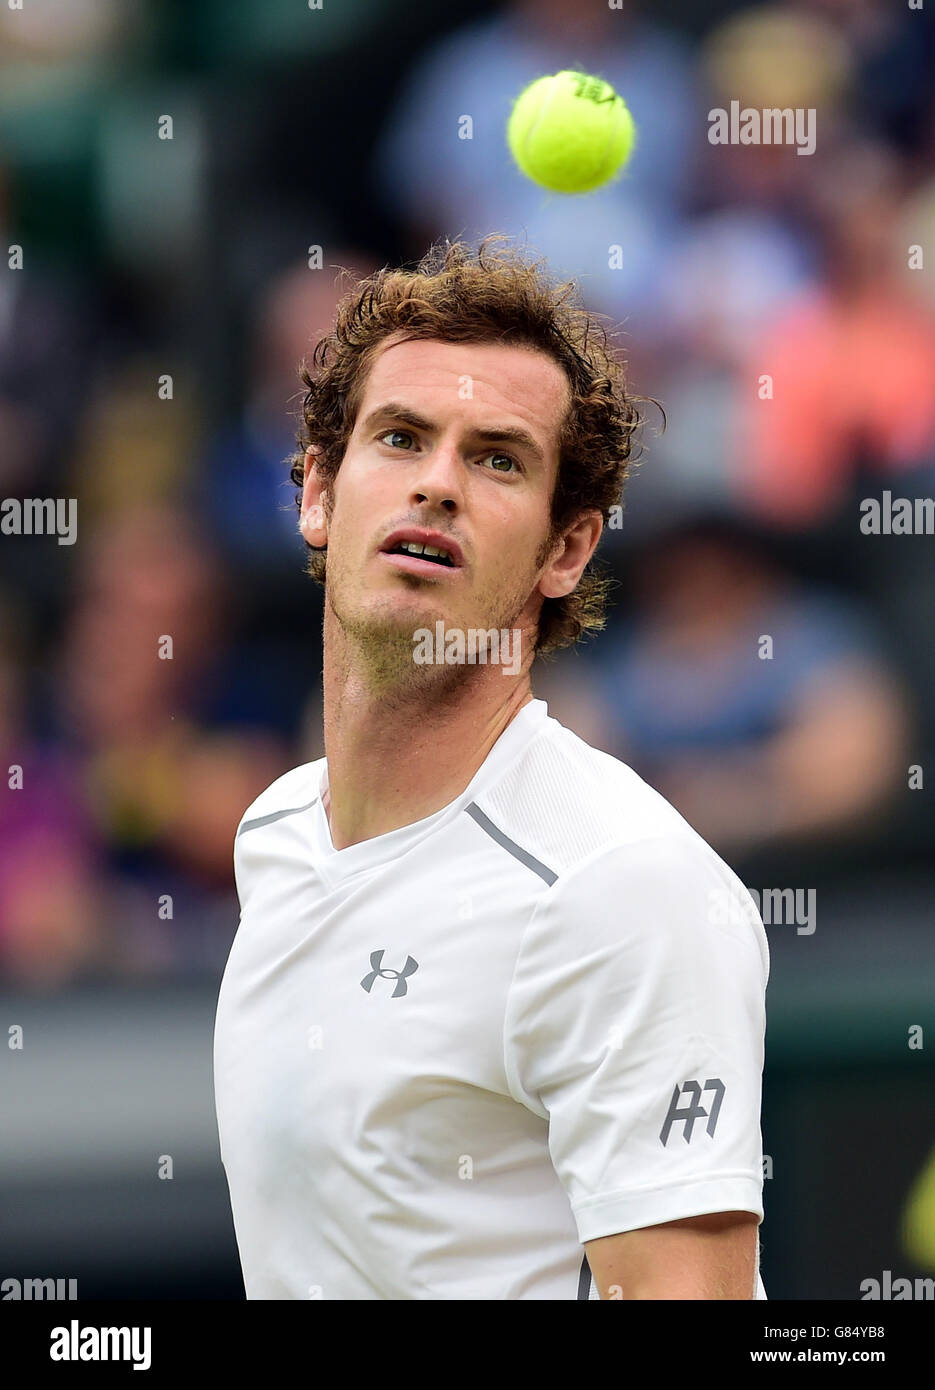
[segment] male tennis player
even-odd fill
[[[532,659],[602,625],[603,589],[588,565],[625,477],[638,413],[605,335],[567,288],[490,237],[474,250],[458,242],[433,249],[415,272],[384,270],[347,294],[309,372],[295,479],[302,484],[300,523],[316,577],[324,578],[324,758],[284,774],[248,808],[235,837],[235,875],[243,912],[219,993],[214,1056],[219,1132],[248,1299],[763,1299],[756,1230],[763,1213],[759,1117],[768,959],[764,928],[742,883],[676,811],[626,766],[564,729],[530,691]]]

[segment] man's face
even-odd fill
[[[301,527],[312,544],[321,545],[327,524],[327,598],[343,628],[359,637],[412,639],[413,632],[442,620],[447,628],[499,629],[535,625],[543,596],[556,596],[556,578],[540,558],[549,533],[550,506],[559,464],[558,437],[571,392],[562,368],[544,353],[513,346],[390,339],[373,362],[325,517],[314,505],[323,501],[313,468],[308,466]],[[445,551],[441,562],[401,552],[405,544]]]

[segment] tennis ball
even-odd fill
[[[585,193],[600,187],[622,170],[633,150],[637,131],[632,116],[623,100],[604,79],[568,69],[553,75],[542,76],[527,86],[515,101],[507,126],[508,145],[521,171],[538,184],[558,193]]]

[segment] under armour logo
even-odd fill
[[[407,994],[407,978],[418,969],[418,963],[408,955],[404,968],[400,971],[382,967],[382,961],[384,954],[384,949],[372,951],[370,958],[371,970],[361,981],[361,986],[369,993],[377,976],[396,980],[396,986],[391,996],[393,999]]]
[[[697,1080],[691,1080],[683,1084],[681,1088],[676,1083],[668,1111],[659,1137],[664,1147],[666,1145],[673,1122],[683,1121],[683,1138],[686,1143],[690,1142],[695,1119],[707,1117],[706,1131],[709,1136],[713,1136],[725,1090],[724,1082],[716,1078],[705,1081],[703,1088]],[[705,1110],[700,1103],[702,1093],[709,1090],[714,1091],[715,1095],[710,1111]],[[687,1107],[679,1109],[678,1105],[680,1093],[690,1097]]]

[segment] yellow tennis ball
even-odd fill
[[[521,171],[538,184],[558,193],[585,193],[600,187],[622,170],[634,149],[637,128],[624,101],[603,78],[565,69],[557,74],[540,77],[527,86],[515,101],[507,126],[508,145]]]

